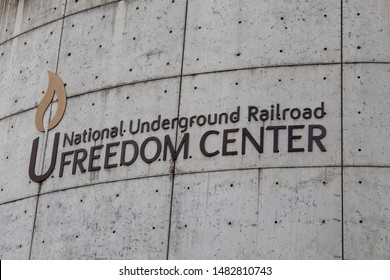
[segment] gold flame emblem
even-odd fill
[[[65,88],[63,83],[59,76],[52,72],[48,71],[49,80],[49,84],[43,98],[39,104],[36,112],[35,123],[38,131],[45,132],[44,123],[44,114],[51,104],[56,93],[58,101],[57,111],[54,116],[49,122],[47,130],[50,130],[59,124],[65,112],[67,100]]]

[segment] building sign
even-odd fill
[[[327,152],[322,140],[327,134],[326,128],[317,122],[326,117],[326,105],[324,101],[319,101],[315,107],[282,107],[279,103],[266,105],[260,107],[255,105],[245,106],[236,106],[232,111],[171,118],[166,118],[158,113],[153,120],[145,120],[140,116],[127,120],[118,120],[115,126],[103,128],[85,128],[81,130],[55,133],[49,168],[41,174],[36,174],[36,163],[40,136],[33,141],[30,161],[29,174],[31,179],[36,182],[42,182],[50,176],[58,163],[59,177],[63,177],[65,168],[71,168],[72,174],[90,172],[115,168],[128,168],[137,161],[142,161],[146,164],[150,164],[159,159],[165,161],[179,158],[188,159],[193,151],[190,151],[190,142],[196,141],[198,152],[207,159],[211,157],[245,155],[251,146],[251,150],[261,154],[270,148],[272,153],[280,153],[280,146],[285,145],[287,153],[320,152]],[[56,74],[49,72],[49,86],[43,98],[38,107],[36,115],[36,126],[39,131],[44,132],[54,128],[60,121],[65,112],[66,106],[66,96],[65,89],[61,80]],[[57,111],[45,130],[43,123],[43,117],[52,102],[56,93],[58,100]],[[166,136],[150,136],[141,141],[134,140],[134,135],[156,133],[166,131]],[[181,140],[176,144],[175,138],[170,136],[168,132],[177,129],[182,135]],[[200,135],[192,135],[189,130],[194,127],[206,127]],[[273,121],[285,122],[285,125],[264,125]],[[209,143],[216,140],[220,142],[218,149]],[[249,124],[256,124],[256,130],[250,129]],[[59,145],[65,150],[59,154]],[[265,143],[265,139],[271,139],[272,143]],[[233,145],[240,140],[242,146]],[[106,144],[95,145],[99,141]],[[302,139],[304,134],[308,139]],[[92,145],[85,149],[85,145]],[[294,121],[294,125],[288,124]]]

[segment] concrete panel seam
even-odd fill
[[[341,243],[342,258],[344,261],[344,185],[344,180],[343,176],[344,172],[343,167],[344,161],[343,157],[344,153],[343,148],[344,147],[343,142],[344,127],[343,122],[343,66],[343,1],[345,0],[340,0],[341,4],[340,15],[340,22],[341,26],[340,31],[341,32],[340,37],[340,45],[341,43],[340,52],[340,57],[341,63],[340,76],[341,82],[340,90],[341,106],[340,110],[341,132],[340,138],[341,146],[341,153],[340,157],[341,161],[341,175],[340,173],[341,179],[341,233],[342,245]]]
[[[40,182],[39,185],[37,198],[33,225],[31,238],[29,254],[29,259],[31,259],[33,246],[35,229],[36,225],[37,217],[39,202],[40,195],[42,188],[42,182]],[[57,57],[56,68],[56,74],[58,70],[59,58],[61,48],[61,44],[63,32],[64,22],[64,17],[66,12],[66,8],[67,0],[65,0],[65,5],[62,20],[61,30]],[[48,138],[49,130],[45,130],[45,140],[46,142],[44,146],[43,157],[41,172],[41,174],[43,173],[45,160],[48,141]],[[53,101],[50,106],[49,119],[50,121],[52,115]]]
[[[190,77],[194,76],[211,74],[216,73],[225,73],[237,71],[254,70],[259,69],[291,67],[295,67],[318,66],[324,66],[339,65],[340,63],[319,63],[315,64],[307,64],[285,65],[280,65],[264,66],[244,68],[229,69],[210,72],[204,72],[189,74],[184,74],[183,77]],[[77,97],[106,90],[109,90],[126,86],[135,85],[150,82],[159,81],[161,80],[178,78],[181,76],[175,75],[174,76],[170,76],[158,78],[143,80],[127,83],[121,83],[114,86],[106,87],[90,91],[87,91],[83,93],[73,95],[68,97],[68,100]],[[348,62],[342,63],[345,65],[370,64],[374,64],[385,65],[390,64],[390,62],[365,62],[362,61],[358,62]],[[4,120],[11,117],[24,113],[31,110],[35,110],[38,106],[34,106],[6,116],[1,118],[0,117],[0,121]]]
[[[176,174],[174,176],[182,176],[196,174],[206,174],[213,173],[242,171],[265,170],[270,170],[275,169],[279,170],[290,169],[306,169],[310,168],[310,169],[333,168],[339,168],[342,166],[338,165],[339,166],[313,166],[291,167],[276,167],[246,168],[236,169],[238,168],[230,169],[217,170],[203,171],[195,171]],[[61,192],[73,189],[77,189],[87,187],[92,187],[100,185],[121,182],[133,181],[137,180],[144,179],[163,177],[172,176],[173,178],[173,173],[168,173],[170,174],[157,175],[137,177],[117,180],[101,181],[97,183],[85,184],[66,188],[62,189],[44,192],[40,193],[40,195],[45,195],[54,193]]]
[[[117,0],[115,1],[114,1],[89,8],[76,12],[67,15],[66,16],[64,12],[64,16],[55,20],[50,21],[32,28],[21,33],[6,40],[2,42],[0,42],[0,46],[16,38],[29,32],[50,24],[60,20],[63,20],[68,17],[81,13],[108,5],[113,4],[124,0]],[[65,1],[65,5],[64,9],[66,13],[66,11],[67,1]]]
[[[177,174],[175,175],[181,176],[194,174],[211,173],[223,172],[244,171],[257,170],[287,169],[292,169],[309,168],[313,169],[322,168],[337,168],[342,166],[308,166],[304,167],[271,167],[251,168],[233,169],[215,170],[209,171],[189,172]],[[172,176],[172,174],[167,174],[163,175],[158,175],[143,177],[137,177],[126,179],[108,181],[104,181],[96,183],[79,186],[72,187],[60,190],[45,192],[40,193],[40,195],[45,195],[68,190],[81,188],[86,187],[92,187],[98,185],[114,183],[119,182],[124,182],[142,179],[145,178],[147,179],[152,178],[161,177]],[[390,166],[368,166],[344,165],[343,167],[344,169],[349,168],[361,168],[368,169],[366,168],[379,169],[390,169]],[[31,195],[33,196],[28,196],[17,199],[4,202],[0,204],[0,206],[24,200],[31,198],[37,197],[39,195]]]
[[[62,20],[64,18],[58,18],[60,19],[53,20],[43,24],[35,27],[26,31],[23,32],[4,41],[0,43],[0,47],[1,46],[15,39],[32,31],[34,31],[42,27],[49,25],[58,21]]]
[[[69,190],[78,189],[86,187],[92,187],[106,184],[110,184],[120,182],[137,181],[135,180],[146,179],[155,178],[172,176],[172,174],[165,174],[163,175],[159,175],[145,176],[132,178],[126,179],[114,180],[106,181],[102,181],[97,183],[85,184],[77,186],[67,188],[58,190],[49,191],[40,193],[40,195],[46,195],[55,193],[60,192],[68,191]]]
[[[24,197],[8,201],[0,203],[0,207],[1,206],[14,203],[20,201],[25,200],[39,196],[37,195],[32,195],[30,196]]]
[[[179,91],[179,95],[177,109],[177,116],[179,119],[180,115],[180,108],[182,88],[183,78],[184,63],[185,53],[185,48],[186,34],[187,24],[188,4],[188,0],[186,0],[186,8],[184,18],[183,38],[182,47],[181,70],[180,74]],[[168,234],[166,258],[167,260],[169,259],[170,241],[171,232],[172,214],[173,202],[174,188],[175,178],[176,162],[176,158],[173,162],[172,178],[171,195],[170,208],[168,224]],[[179,128],[180,127],[176,126],[175,137],[175,151],[177,148],[178,136]]]
[[[113,1],[110,1],[112,2],[102,4],[85,9],[75,12],[69,14],[64,16],[64,18],[65,18],[82,13],[95,9],[105,6],[117,3],[122,1],[124,0],[117,0]],[[66,8],[67,2],[65,5],[65,10]]]

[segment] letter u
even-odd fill
[[[50,166],[47,172],[41,175],[37,175],[35,172],[37,154],[38,150],[39,138],[34,139],[31,152],[29,168],[29,175],[31,179],[35,182],[41,182],[45,180],[50,176],[54,169],[56,164],[56,160],[58,149],[59,140],[60,134],[58,131],[55,135],[54,143],[52,153],[51,161]]]

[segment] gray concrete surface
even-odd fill
[[[363,1],[339,0],[288,1],[188,0],[120,0],[66,0],[46,1],[0,0],[0,223],[0,259],[217,259],[390,259],[389,220],[389,75],[390,5],[388,0]],[[212,113],[233,113],[240,106],[240,122],[217,125],[194,126],[185,131],[180,128],[152,131],[64,146],[62,137],[53,174],[42,183],[35,183],[28,174],[32,141],[39,136],[36,171],[49,169],[55,133],[68,134],[119,126],[120,121],[153,121],[159,116],[169,119]],[[65,166],[63,177],[59,176],[61,153],[119,141],[131,140],[141,143],[149,137],[164,138],[167,134],[177,147],[190,134],[188,158],[183,159],[183,150],[175,161],[169,156],[164,160],[162,152],[151,164],[139,159],[129,166],[82,172],[77,165],[73,176],[71,163]],[[286,131],[281,131],[279,153],[272,150],[272,134],[264,134],[264,152],[260,153],[249,143],[243,156],[241,132],[246,127],[258,141],[260,126],[321,124],[328,131],[322,141],[326,151],[321,151],[316,145],[310,153],[307,146],[308,130],[300,130],[302,138],[292,141],[292,146],[306,148],[305,152],[288,152]],[[44,134],[37,131],[34,122],[37,107],[48,86],[47,71],[56,72],[64,82],[68,97],[67,109],[61,123],[48,133],[47,144]],[[266,108],[278,104],[292,108],[318,107],[322,101],[326,104],[324,118],[273,120],[248,122],[247,106]],[[222,152],[223,129],[241,129],[228,135],[236,140],[227,145],[229,151],[237,151],[237,155],[205,156],[200,149],[199,139],[209,130],[217,130],[220,134],[207,137],[206,149]],[[152,158],[157,146],[152,144],[145,149],[145,157]],[[45,116],[46,125],[57,109],[54,103]],[[115,146],[110,161],[118,162],[120,148]],[[104,148],[95,163],[103,164]]]

